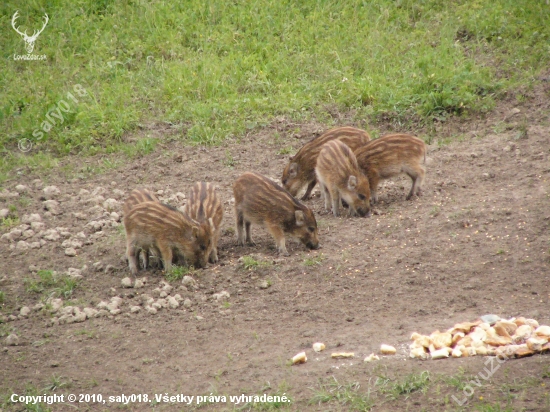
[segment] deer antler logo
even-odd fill
[[[22,32],[17,28],[15,24],[18,17],[18,11],[16,11],[12,18],[12,26],[15,31],[22,36],[26,44],[25,47],[28,54],[31,54],[33,51],[35,43],[39,35],[43,31],[47,24],[49,20],[48,14],[45,14],[43,27],[39,30],[35,30],[32,36],[28,36],[26,32]]]

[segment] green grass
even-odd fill
[[[190,268],[191,267],[173,265],[170,270],[170,271],[165,272],[164,276],[166,280],[170,282],[177,281],[183,279],[184,276],[194,273],[194,269]]]
[[[450,115],[469,115],[490,110],[503,92],[529,88],[549,65],[550,10],[544,1],[522,0],[463,0],[454,2],[401,0],[302,2],[258,0],[254,2],[198,1],[177,2],[153,1],[38,0],[33,2],[5,1],[0,6],[0,35],[3,40],[2,55],[4,63],[0,85],[3,95],[0,107],[0,180],[8,177],[8,172],[16,166],[51,167],[58,155],[124,152],[133,156],[153,151],[157,140],[152,136],[131,144],[125,143],[126,132],[169,121],[176,136],[191,143],[218,144],[231,136],[240,136],[281,116],[298,123],[314,118],[329,125],[334,110],[352,113],[355,120],[400,119],[443,120]],[[25,54],[23,41],[9,23],[16,9],[20,15],[18,23],[22,30],[40,28],[43,14],[48,13],[51,21],[37,39],[34,53],[48,56],[46,61],[14,61],[13,54]],[[33,142],[33,149],[25,154],[16,147],[21,138]],[[63,122],[47,115],[64,103],[68,111],[62,112]]]
[[[306,258],[303,263],[305,266],[309,266],[309,267],[313,266],[317,266],[322,264],[322,263],[326,258],[321,252],[318,256],[310,257]]]
[[[27,292],[32,293],[39,293],[46,297],[54,296],[59,297],[68,298],[72,296],[74,290],[78,285],[78,280],[69,277],[65,275],[56,275],[52,270],[41,270],[37,272],[38,279],[25,279],[24,282]]]
[[[268,267],[272,265],[272,263],[267,261],[259,260],[258,260],[251,256],[247,255],[243,256],[242,257],[242,265],[245,270],[252,270],[263,267]]]
[[[406,375],[403,379],[399,379],[394,381],[383,377],[379,378],[378,383],[380,387],[380,392],[385,393],[388,398],[393,400],[397,399],[401,396],[407,397],[414,392],[419,391],[424,394],[430,384],[430,375],[428,371],[424,371],[420,373],[413,373]]]
[[[370,411],[376,403],[371,399],[370,390],[363,394],[359,384],[355,382],[344,384],[339,383],[336,378],[332,377],[329,381],[320,384],[320,388],[315,390],[314,391],[314,395],[308,403],[320,405],[327,403],[336,403],[346,407],[346,410],[353,411]]]
[[[6,299],[6,295],[4,291],[0,290],[0,305],[4,304],[4,303]]]
[[[10,216],[3,218],[0,219],[0,226],[3,230],[7,230],[20,224],[19,218],[15,216],[14,217]]]

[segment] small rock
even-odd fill
[[[9,209],[0,209],[0,218],[6,218],[8,217],[10,213]]]
[[[87,317],[87,318],[91,318],[95,317],[98,312],[98,310],[88,307],[87,307],[83,309],[83,314],[84,312]]]
[[[260,282],[259,288],[261,289],[265,289],[269,288],[270,285],[268,281],[266,280],[264,280]]]
[[[151,291],[153,297],[160,297],[161,291],[161,289],[160,288],[156,288]]]
[[[187,287],[194,287],[196,283],[194,279],[191,276],[187,275],[185,276],[184,276],[182,280],[182,284]]]
[[[35,231],[39,231],[44,230],[46,225],[42,222],[36,221],[34,221],[30,223],[31,229],[33,229]]]
[[[9,243],[13,242],[13,237],[12,239],[11,233],[6,233],[1,236],[0,237],[0,241]]]
[[[61,214],[60,210],[59,209],[59,203],[55,200],[51,199],[43,202],[44,209],[48,211],[53,215],[57,215]]]
[[[20,315],[24,317],[26,317],[31,313],[31,309],[29,307],[25,306],[23,306],[20,310]]]
[[[167,298],[165,297],[169,295],[164,291],[161,291],[159,295],[160,298]]]
[[[140,297],[141,301],[145,304],[147,304],[147,302],[151,299],[153,298],[149,295],[144,293]]]
[[[116,199],[110,198],[103,202],[103,206],[107,211],[111,212],[115,210],[118,210],[120,206],[119,202]]]
[[[95,188],[94,189],[91,194],[92,196],[101,195],[105,193],[106,193],[107,190],[104,188],[100,186],[99,186]]]
[[[116,269],[112,264],[111,266],[110,264],[105,267],[105,272],[106,274],[111,273],[116,271]]]
[[[33,237],[35,234],[35,232],[31,229],[29,229],[22,232],[22,237],[25,241],[26,240]]]
[[[121,280],[121,286],[124,288],[132,288],[132,282],[131,278],[127,277],[126,277]]]
[[[117,309],[119,308],[115,309],[111,309],[110,312],[111,315],[117,315],[121,313],[121,309]]]
[[[62,247],[67,248],[71,247],[75,249],[82,248],[82,242],[76,239],[67,239],[69,240],[65,240],[61,245]]]
[[[160,305],[161,308],[165,308],[169,305],[168,304],[167,300],[163,298],[160,298],[154,303]]]
[[[52,313],[56,313],[63,305],[63,300],[59,298],[55,299],[53,299],[49,301],[47,301],[45,302],[51,306],[51,311]]]
[[[60,313],[63,315],[72,315],[74,312],[74,307],[72,306],[67,306],[60,310]]]
[[[167,299],[168,306],[173,309],[174,309],[179,307],[179,303],[174,297],[170,296]]]
[[[314,331],[312,330],[307,330],[309,331],[304,331],[302,334],[303,337],[310,337],[314,336]]]
[[[22,230],[17,228],[13,229],[12,229],[9,233],[11,240],[15,241],[15,240],[19,239],[22,235]]]
[[[67,272],[67,275],[72,278],[75,279],[80,279],[82,278],[81,271],[80,269],[74,268],[69,268]]]
[[[145,283],[144,280],[140,279],[136,279],[134,283],[134,288],[140,288],[144,287]]]
[[[141,307],[136,305],[137,306],[131,306],[130,308],[130,312],[133,313],[138,313],[141,309]]]
[[[78,323],[85,321],[87,317],[87,314],[83,311],[81,311],[79,307],[75,307],[74,310],[74,320],[77,324]]]
[[[121,219],[119,214],[115,212],[112,212],[110,215],[111,219],[115,221],[115,222],[119,222],[120,220]]]
[[[24,241],[21,241],[17,242],[15,250],[17,251],[15,252],[22,252],[28,250],[30,247],[28,243]]]
[[[60,239],[60,236],[58,232],[54,229],[50,229],[43,232],[42,237],[43,239],[51,241],[56,241]]]
[[[109,314],[109,312],[105,309],[101,309],[96,313],[95,318],[104,317],[108,316]]]
[[[213,299],[217,301],[218,301],[231,298],[230,297],[230,294],[226,291],[220,291],[222,292],[213,294]]]
[[[17,316],[11,315],[8,316],[8,321],[13,321],[17,320]]]
[[[0,192],[0,199],[7,199],[12,198],[19,197],[19,193],[15,192],[10,192],[6,190]]]
[[[91,193],[88,190],[84,189],[80,189],[79,193],[78,194],[78,195],[80,198],[88,196]]]
[[[103,271],[104,267],[102,262],[99,261],[94,263],[93,262],[92,266],[96,272],[98,272]]]
[[[203,317],[199,315],[198,315],[194,318],[196,318],[196,320],[200,321],[204,320],[204,317]]]
[[[71,257],[73,257],[77,255],[77,253],[75,249],[71,247],[72,248],[69,248],[65,249],[65,255]]]
[[[146,306],[145,308],[148,313],[151,314],[155,314],[157,313],[157,309],[151,306]]]
[[[32,310],[36,312],[41,310],[46,306],[42,303],[38,303],[33,306]]]
[[[85,214],[81,212],[75,212],[74,214],[73,212],[73,217],[77,219],[78,220],[86,220],[87,218],[86,214]]]
[[[183,299],[180,294],[176,294],[175,296],[174,294],[174,299],[176,299],[176,301],[181,302]]]
[[[118,200],[119,200],[125,197],[125,192],[119,189],[114,189],[112,193],[113,193],[113,197]]]
[[[11,334],[7,336],[5,340],[5,344],[8,346],[17,346],[19,342],[19,338],[16,334],[12,333]]]
[[[58,187],[56,186],[48,186],[43,189],[43,192],[46,199],[53,199],[53,198],[58,196],[61,193]]]
[[[28,214],[30,215],[25,214],[21,219],[21,222],[24,223],[29,224],[33,222],[41,222],[41,220],[42,220],[40,215],[35,213],[36,214]]]
[[[192,301],[188,298],[186,298],[183,302],[183,306],[186,308],[190,308],[192,305]]]
[[[490,314],[482,316],[479,318],[483,321],[481,322],[487,323],[491,325],[495,324],[495,323],[501,319],[498,315]]]
[[[15,190],[20,193],[23,193],[28,192],[28,187],[24,185],[20,184],[19,183],[16,187],[15,185]]]
[[[170,284],[166,283],[164,283],[164,285],[162,287],[162,291],[166,292],[168,295],[173,289],[173,288]]]
[[[41,243],[39,242],[32,242],[28,244],[31,249],[37,249],[41,248]]]

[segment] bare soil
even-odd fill
[[[527,103],[506,102],[488,117],[437,125],[438,137],[429,147],[424,196],[405,201],[411,180],[403,177],[384,182],[372,218],[336,218],[325,212],[318,194],[307,203],[317,215],[322,249],[310,252],[295,240],[287,242],[290,258],[278,257],[273,240],[265,230],[253,225],[256,247],[236,247],[231,185],[244,171],[256,171],[278,180],[289,156],[276,153],[292,144],[294,150],[327,127],[319,124],[292,125],[283,119],[238,141],[228,141],[224,147],[191,147],[163,137],[172,135],[169,128],[148,130],[163,140],[153,153],[96,176],[78,177],[81,167],[101,164],[103,158],[61,160],[65,173],[53,171],[43,175],[25,169],[3,186],[11,192],[20,183],[31,189],[17,199],[0,199],[0,209],[16,204],[18,216],[39,212],[47,228],[64,227],[73,235],[83,230],[88,237],[95,231],[85,225],[105,214],[79,194],[81,189],[105,188],[104,199],[112,197],[115,188],[128,193],[135,187],[185,193],[196,180],[216,182],[225,208],[219,263],[191,273],[199,288],[187,290],[174,280],[174,292],[193,303],[190,308],[162,309],[157,314],[129,313],[130,304],[141,304],[140,294],[152,292],[164,278],[161,269],[139,273],[149,279],[144,289],[121,288],[121,279],[130,275],[124,258],[125,236],[121,227],[104,227],[104,236],[77,250],[77,257],[66,257],[60,240],[19,255],[3,242],[0,247],[0,288],[4,293],[2,334],[13,332],[21,338],[18,346],[2,346],[0,356],[0,391],[7,395],[36,388],[39,392],[56,380],[68,384],[47,393],[117,395],[121,394],[220,395],[287,394],[291,399],[288,410],[356,410],[351,403],[309,403],[324,382],[359,383],[358,394],[373,392],[374,411],[549,410],[550,357],[543,355],[508,361],[488,380],[483,382],[461,408],[451,397],[464,398],[463,390],[448,383],[451,377],[476,376],[485,366],[486,358],[476,357],[425,362],[408,358],[409,336],[415,331],[426,334],[491,313],[504,317],[523,316],[537,319],[542,324],[550,325],[550,124],[548,120],[548,89],[535,90]],[[30,266],[62,272],[87,265],[80,283],[66,304],[89,308],[116,295],[123,298],[122,314],[51,326],[52,315],[46,309],[8,322],[7,317],[39,302],[45,296],[25,290],[25,279],[38,279]],[[393,398],[380,391],[375,379],[386,376],[395,382],[428,370],[431,384],[424,390]],[[41,187],[58,185],[61,215],[44,216]],[[52,404],[54,411],[119,409],[121,403]],[[362,358],[378,350],[383,343],[398,347],[398,354],[368,364]],[[239,258],[247,254],[266,265],[246,270]],[[308,363],[290,366],[288,358],[306,350]],[[158,410],[190,410],[185,404],[156,403]],[[331,352],[355,352],[354,359],[331,360]],[[233,403],[202,405],[204,409],[233,410]],[[317,354],[310,349],[313,342],[324,342],[328,349]],[[150,410],[151,404],[131,403],[127,410]],[[114,266],[112,271],[94,271],[93,262]],[[231,298],[217,302],[212,296],[225,289]],[[4,400],[7,409],[23,410],[22,404],[10,405]],[[500,405],[502,409],[478,409],[488,404]],[[74,218],[76,211],[86,214],[84,221]],[[398,129],[388,124],[383,132]]]

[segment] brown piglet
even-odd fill
[[[235,182],[233,186],[235,201],[235,210],[238,241],[238,245],[244,245],[245,239],[248,244],[253,244],[250,232],[250,227],[252,223],[264,225],[276,241],[278,252],[286,256],[289,255],[285,242],[285,233],[297,238],[309,249],[315,249],[319,247],[317,223],[313,213],[309,208],[298,201],[287,191],[269,179],[259,174],[247,172],[240,176]],[[243,226],[246,232],[246,239],[243,232]]]
[[[315,168],[317,159],[323,145],[329,141],[338,140],[344,143],[354,150],[370,141],[370,136],[366,131],[352,127],[338,127],[330,130],[306,143],[290,160],[283,172],[282,179],[283,186],[295,197],[300,189],[307,184],[307,189],[301,200],[308,200],[316,182]]]
[[[213,224],[212,219],[200,223],[193,220],[173,207],[157,202],[141,202],[134,206],[124,218],[124,224],[127,240],[127,255],[131,274],[136,275],[138,271],[138,264],[137,257],[140,249],[146,250],[153,248],[159,251],[166,271],[170,271],[174,254],[182,254],[187,264],[199,268],[206,266],[207,254],[212,240]]]
[[[159,202],[158,198],[150,191],[147,189],[134,189],[126,200],[123,205],[123,215],[127,215],[133,207],[140,203],[146,202],[150,201]]]
[[[412,187],[406,198],[408,201],[414,195],[420,196],[425,174],[425,167],[421,164],[425,163],[426,153],[426,145],[422,140],[414,136],[406,134],[390,134],[374,140],[359,148],[354,151],[356,157],[359,165],[369,180],[372,202],[376,203],[378,199],[377,192],[377,188],[380,180],[390,178],[405,172],[412,180]]]
[[[126,216],[130,213],[131,209],[138,204],[145,202],[160,202],[157,198],[152,192],[147,189],[134,189],[126,200],[123,205],[123,215]],[[153,245],[150,247],[143,247],[137,251],[138,257],[136,258],[139,262],[139,253],[142,252],[143,263],[146,270],[149,266],[149,259],[151,251],[150,249],[154,249]],[[156,254],[158,255],[158,249]]]
[[[317,160],[315,171],[317,179],[324,194],[326,211],[330,210],[331,199],[332,201],[332,208],[334,216],[339,216],[340,203],[342,199],[349,207],[349,212],[350,216],[356,215],[363,216],[370,216],[370,192],[368,179],[359,168],[356,158],[351,149],[343,143],[337,140],[333,140],[325,144],[321,150]]]
[[[206,251],[211,263],[218,263],[218,252],[217,247],[220,237],[221,229],[221,225],[223,218],[223,211],[222,204],[213,184],[204,182],[198,182],[193,185],[188,196],[188,200],[185,206],[184,213],[197,222],[203,222],[212,219],[213,223],[213,234],[212,241],[210,245],[210,250]]]

